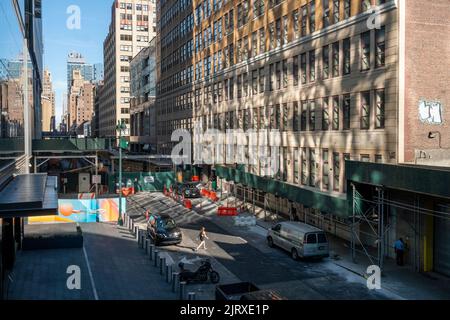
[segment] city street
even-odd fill
[[[328,258],[321,261],[311,261],[307,260],[295,261],[291,259],[289,254],[277,248],[269,248],[266,243],[265,238],[266,231],[260,227],[235,227],[232,223],[230,217],[217,217],[212,209],[210,214],[201,215],[185,208],[171,199],[159,193],[142,193],[128,199],[128,214],[134,217],[144,212],[143,208],[150,209],[150,213],[168,213],[174,218],[182,229],[184,236],[190,238],[184,240],[181,246],[164,247],[168,252],[177,257],[183,257],[190,253],[191,259],[199,255],[208,256],[239,281],[249,281],[262,288],[275,290],[285,298],[292,299],[389,299],[401,298],[383,290],[377,291],[371,291],[367,289],[365,280],[346,270],[335,265]],[[200,250],[198,254],[191,251],[196,245],[196,240],[199,230],[203,225],[206,229],[210,239],[207,243],[208,251]],[[203,200],[194,200],[194,204]],[[193,244],[186,245],[188,241]]]

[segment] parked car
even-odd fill
[[[174,220],[168,215],[151,214],[149,218],[147,225],[147,235],[152,241],[156,246],[163,245],[170,245],[177,244],[181,243],[182,239],[182,235],[181,231],[177,226]]]
[[[296,260],[300,257],[312,257],[323,258],[329,256],[329,244],[325,232],[319,228],[299,222],[282,222],[275,225],[275,226],[268,230],[267,239],[268,245],[271,247],[277,246],[291,253],[291,257]]]

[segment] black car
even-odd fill
[[[183,183],[181,186],[181,195],[182,195],[186,198],[200,198],[201,196],[200,191],[197,187],[198,183]]]
[[[152,241],[156,246],[163,245],[170,245],[177,244],[181,243],[182,239],[182,235],[181,231],[177,226],[174,220],[170,216],[166,215],[159,215],[155,214],[150,216],[147,225],[147,235]]]

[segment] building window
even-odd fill
[[[322,52],[322,73],[323,79],[328,79],[329,77],[329,46],[327,45],[328,46],[324,46]]]
[[[302,131],[306,131],[307,129],[307,101],[302,101],[301,104],[301,125],[300,130]]]
[[[276,22],[276,46],[279,47],[281,46],[282,37],[281,30],[281,19],[277,19]]]
[[[309,73],[310,82],[314,82],[315,81],[316,73],[316,66],[315,51],[313,50],[309,52],[309,68],[310,66]]]
[[[299,170],[300,160],[299,149],[295,147],[293,157],[294,155],[293,164],[294,164],[293,173],[294,174],[293,181],[295,184],[299,184]]]
[[[351,70],[351,55],[350,38],[348,38],[343,40],[343,60],[344,75],[350,74]]]
[[[301,162],[302,160],[301,175],[301,182],[303,185],[307,185],[308,181],[307,168],[307,160],[308,162],[306,148],[302,148],[302,157]]]
[[[332,130],[339,130],[339,122],[340,117],[339,113],[340,109],[339,102],[339,96],[335,96],[334,98],[333,96],[333,115]]]
[[[329,151],[326,149],[325,148],[322,152],[322,173],[323,189],[324,191],[328,191],[329,189],[329,173],[330,169],[329,164]]]
[[[300,126],[299,119],[299,106],[297,101],[296,101],[294,102],[293,103],[293,130],[294,132],[298,132],[299,130],[299,124]]]
[[[376,56],[375,63],[377,68],[379,67],[383,67],[385,64],[385,26],[383,26],[379,29],[376,29],[375,33],[376,43]]]
[[[370,129],[370,91],[365,91],[367,92],[361,92],[360,97],[361,95],[361,129]]]
[[[315,112],[316,104],[315,100],[310,100],[309,103],[309,129],[310,131],[314,131],[315,129],[315,125],[316,119]]]
[[[287,131],[288,130],[289,112],[288,105],[289,104],[285,103],[283,105],[283,115],[282,129],[283,131]]]
[[[283,87],[286,88],[287,88],[288,84],[288,73],[287,60],[283,60],[282,62],[283,74]]]
[[[273,22],[269,24],[269,32],[270,50],[271,50],[275,48],[275,29],[274,22]]]
[[[259,29],[259,52],[260,54],[265,52],[265,44],[266,46],[265,37],[265,33],[264,28],[260,28],[262,29]]]
[[[288,16],[284,16],[283,19],[283,44],[287,44],[288,42]]]
[[[263,67],[259,69],[259,92],[262,93],[264,92],[265,88],[264,89],[265,84],[265,80],[264,67]]]
[[[340,19],[340,0],[333,0],[333,21],[334,23],[338,23]]]
[[[330,15],[329,0],[323,0],[323,28],[325,28],[329,26],[330,24]]]
[[[339,70],[340,54],[339,56],[340,47],[339,42],[336,42],[332,44],[332,61],[333,77],[338,77],[339,75]]]
[[[361,154],[360,156],[360,160],[363,162],[370,162],[370,155],[366,154]]]
[[[346,19],[350,18],[351,14],[351,0],[344,0],[344,19]]]
[[[253,70],[252,73],[252,95],[254,95],[258,94],[258,70]]]
[[[253,32],[252,35],[252,50],[251,54],[253,58],[254,57],[258,55],[258,51],[257,53],[258,47],[258,41],[257,32]]]
[[[294,34],[294,38],[296,39],[300,38],[300,30],[301,26],[300,25],[299,12],[298,10],[294,10],[292,13],[292,17]]]
[[[306,53],[302,53],[304,54],[301,54],[301,80],[302,84],[306,84],[307,82],[307,60]]]
[[[322,115],[322,130],[326,131],[329,130],[330,119],[329,118],[329,99],[330,98],[327,97],[323,98]]]
[[[302,14],[301,27],[301,35],[302,37],[306,35],[307,33],[307,17],[308,12],[307,5],[305,5],[301,7]]]
[[[310,22],[310,33],[314,32],[315,30],[315,12],[316,14],[315,5],[315,0],[311,0],[309,4]]]
[[[382,89],[376,91],[376,123],[375,125],[376,129],[381,129],[385,128],[385,93],[384,89]]]
[[[371,53],[370,44],[370,31],[364,32],[366,33],[361,34],[361,69],[362,71],[369,70],[370,68],[370,51]]]
[[[281,89],[281,64],[280,62],[276,62],[276,88],[277,90]]]
[[[310,150],[309,157],[309,165],[310,163],[309,170],[309,178],[310,178],[309,182],[310,186],[315,187],[316,187],[317,168],[316,155],[315,150],[311,148]]]
[[[350,128],[351,111],[350,107],[351,101],[350,94],[347,94],[343,96],[343,129],[345,130],[349,130]]]
[[[333,153],[333,190],[339,192],[340,190],[340,173],[341,169],[340,160],[340,154],[338,153]]]
[[[293,85],[296,86],[299,84],[299,56],[294,56],[293,59]]]

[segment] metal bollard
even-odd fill
[[[175,293],[178,287],[179,277],[179,273],[175,272],[173,272],[172,275],[172,282],[171,280],[172,286],[172,292],[174,292]]]
[[[180,282],[179,287],[179,300],[184,300],[185,294],[184,295],[186,285],[187,283],[183,281],[184,282]]]
[[[155,249],[155,245],[151,244],[149,246],[149,260],[153,260],[153,254]]]
[[[138,228],[137,233],[138,248],[139,247],[141,246],[141,240],[140,231]]]
[[[160,275],[163,275],[165,270],[166,258],[164,257],[160,257],[159,259]]]
[[[159,254],[159,250],[155,250],[154,253],[154,267],[157,267],[158,266]]]
[[[189,292],[187,298],[187,300],[197,300],[195,299],[196,297],[196,293],[194,292]]]
[[[140,245],[141,243],[140,248],[143,249],[144,249],[145,239],[145,237],[144,230],[140,230]]]
[[[130,217],[131,222],[130,220],[129,230],[132,232],[134,229],[134,222],[133,219],[132,221]]]
[[[148,239],[143,238],[145,239],[144,245],[145,253],[148,254],[149,246],[150,244],[150,240]]]
[[[170,283],[171,279],[172,271],[172,265],[166,265],[166,271],[165,269],[166,278],[166,282],[169,283]]]

